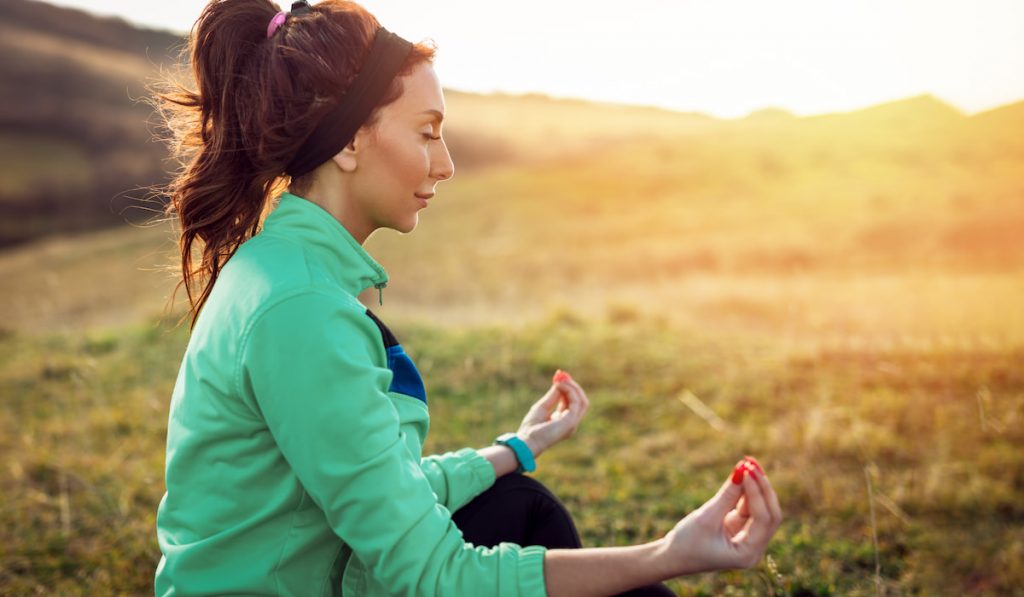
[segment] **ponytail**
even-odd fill
[[[266,29],[279,8],[268,0],[210,0],[193,27],[182,56],[188,61],[193,90],[167,77],[151,87],[153,103],[170,134],[171,151],[180,165],[164,192],[170,198],[163,212],[179,225],[180,277],[170,301],[182,285],[187,290],[192,330],[222,268],[242,243],[258,233],[273,198],[290,186],[293,192],[304,193],[312,183],[313,172],[293,180],[283,172],[302,144],[353,81],[380,25],[374,16],[351,0],[322,0],[304,15],[292,14],[270,39]],[[375,127],[379,109],[402,96],[401,75],[408,74],[417,63],[432,60],[435,49],[416,43],[407,61],[364,126]],[[202,246],[198,264],[193,261],[193,246]]]

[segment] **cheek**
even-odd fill
[[[418,186],[426,176],[429,169],[429,159],[428,148],[426,144],[413,142],[393,142],[388,145],[385,155],[387,161],[386,165],[391,176],[406,183]]]

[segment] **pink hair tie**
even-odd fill
[[[267,39],[271,38],[278,28],[285,23],[287,16],[287,12],[281,11],[276,13],[268,25],[267,32]]]

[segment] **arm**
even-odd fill
[[[759,463],[750,456],[741,460],[715,496],[685,517],[663,538],[643,545],[626,547],[549,550],[545,555],[545,581],[548,594],[557,597],[584,595],[613,595],[629,589],[689,574],[727,569],[748,568],[757,564],[763,557],[769,542],[782,520],[782,512],[775,492]]]
[[[551,549],[546,552],[544,562],[546,593],[552,597],[616,595],[634,588],[656,583],[676,576],[669,562],[664,539],[644,544],[625,547],[567,549]],[[478,449],[477,452],[491,463],[497,477],[511,473],[518,467],[518,461],[513,451],[508,447],[499,445]]]
[[[493,484],[494,480],[517,470],[519,463],[514,451],[505,445],[493,445],[475,450],[475,455],[489,463],[494,475],[486,475],[478,467],[476,476],[459,478],[453,474],[451,465],[444,467],[444,461],[453,462],[456,455],[463,460],[470,461],[474,459],[466,454],[470,450],[465,448],[455,453],[450,453],[440,456],[429,456],[421,459],[424,470],[440,502],[454,511],[467,503]],[[530,449],[535,459],[543,452],[544,441],[531,433],[530,427],[549,427],[542,434],[559,440],[572,433],[589,404],[581,389],[578,394],[571,392],[569,412],[576,415],[572,418],[558,417],[563,420],[548,421],[558,395],[558,387],[554,384],[551,389],[531,410],[518,432],[519,435]],[[455,490],[462,490],[461,499],[448,496]],[[491,477],[482,484],[478,481],[485,477]]]
[[[431,486],[439,502],[451,512],[455,512],[482,492],[493,485],[495,478],[493,465],[477,451],[470,448],[464,448],[457,451],[423,457],[420,460],[421,469]]]
[[[544,562],[546,591],[552,597],[616,595],[635,588],[663,581],[677,576],[670,565],[664,540],[634,546],[618,547],[566,549],[552,549],[547,551]]]
[[[501,445],[484,447],[476,451],[489,461],[493,468],[496,478],[512,473],[518,468],[519,462],[513,450],[507,446]],[[539,456],[539,451],[533,446],[529,440],[525,440],[533,453],[534,457]]]
[[[439,455],[421,457],[421,468],[437,497],[438,501],[452,512],[455,512],[492,485],[497,478],[515,471],[518,467],[518,461],[513,451],[506,446],[496,445],[475,450],[467,448]],[[527,441],[536,456],[539,452]]]
[[[301,485],[324,514],[328,526],[352,549],[356,562],[376,584],[405,595],[443,594],[516,596],[544,594],[543,559],[546,548],[505,543],[492,548],[467,544],[446,508],[439,503],[417,460],[409,451],[400,434],[398,414],[386,391],[391,376],[377,327],[358,307],[330,294],[310,291],[292,296],[266,309],[243,336],[240,362],[236,377],[240,392],[252,400]]]
[[[513,451],[505,446],[490,446],[476,450],[465,448],[439,455],[432,455],[421,458],[421,468],[437,497],[438,501],[451,511],[455,512],[491,486],[497,478],[515,471],[518,466],[518,461]]]

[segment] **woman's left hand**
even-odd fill
[[[551,387],[544,396],[535,403],[524,418],[517,433],[531,449],[535,457],[540,455],[543,451],[574,434],[589,407],[589,400],[580,385],[567,374],[560,371],[556,374]]]

